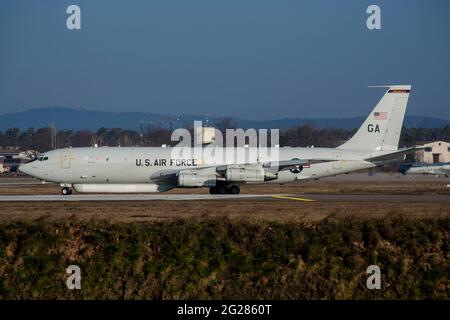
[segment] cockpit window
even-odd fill
[[[28,163],[33,162],[37,160],[38,161],[44,161],[48,160],[48,156],[38,155],[40,156],[37,156],[25,162],[26,163]]]

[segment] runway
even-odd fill
[[[45,202],[62,201],[157,201],[155,200],[171,201],[207,200],[221,200],[228,199],[226,200],[265,198],[271,198],[272,195],[268,194],[259,194],[255,195],[251,194],[229,195],[191,194],[193,195],[187,194],[74,194],[65,196],[61,195],[0,195],[0,202],[4,202],[19,201],[24,202],[41,201]]]
[[[311,201],[338,202],[397,202],[420,203],[450,203],[450,195],[382,195],[378,194],[370,195],[344,195],[319,194],[315,195],[302,195],[298,196],[294,195],[286,196],[272,196],[275,198],[290,200]]]
[[[45,202],[68,201],[76,202],[83,201],[184,201],[213,200],[244,200],[267,199],[282,201],[322,202],[397,202],[420,203],[450,203],[450,195],[445,194],[441,195],[436,194],[432,195],[386,195],[374,194],[362,195],[324,194],[310,195],[288,194],[251,194],[229,195],[191,194],[75,194],[66,196],[60,195],[53,195],[0,195],[0,202]]]

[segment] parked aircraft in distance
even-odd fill
[[[427,164],[422,163],[410,164],[403,164],[399,165],[399,172],[405,175],[409,175],[426,174],[440,176],[442,175],[446,177],[450,176],[450,162],[445,163],[441,163]]]
[[[160,192],[179,187],[208,187],[211,194],[240,193],[239,186],[246,183],[285,183],[301,180],[316,179],[379,166],[396,161],[403,160],[406,154],[419,149],[411,148],[398,149],[400,134],[411,87],[410,85],[387,86],[387,91],[352,138],[336,148],[278,148],[278,162],[265,157],[268,152],[257,147],[257,161],[250,163],[229,162],[213,163],[208,157],[191,155],[181,158],[174,156],[173,148],[153,147],[93,147],[60,149],[46,152],[34,160],[22,165],[18,170],[42,180],[60,184],[62,195],[72,194],[72,189],[78,192],[113,193]],[[248,152],[248,148],[230,148],[237,154]]]

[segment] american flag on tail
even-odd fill
[[[387,120],[388,113],[386,112],[374,112],[374,120]]]

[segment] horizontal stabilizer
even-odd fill
[[[400,149],[397,151],[382,155],[378,156],[376,156],[364,159],[366,161],[372,162],[385,161],[394,160],[399,158],[407,154],[413,153],[420,150],[424,149],[426,147],[410,147],[412,148],[408,148]]]

